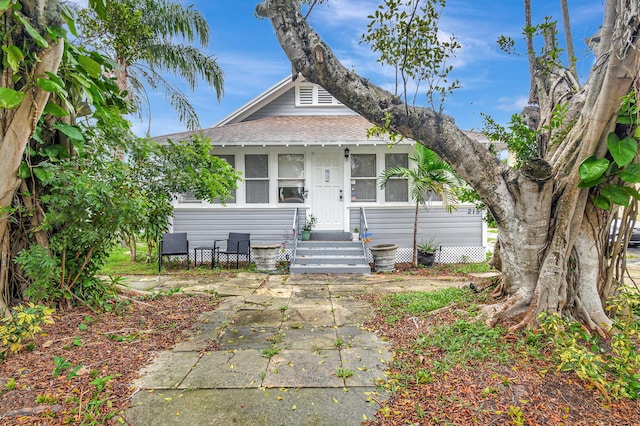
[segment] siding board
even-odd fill
[[[434,207],[427,209],[421,208],[419,212],[418,229],[418,243],[434,238],[441,245],[447,247],[484,247],[483,234],[482,214],[477,214],[475,210],[462,207],[450,214],[441,207]],[[372,207],[365,208],[368,225],[368,232],[372,234],[372,244],[396,243],[401,247],[412,248],[415,207]],[[350,208],[350,230],[359,225],[360,208]]]
[[[250,233],[252,244],[271,243],[281,243],[286,240],[289,245],[292,241],[292,226],[295,208],[281,209],[226,209],[222,208],[198,209],[182,209],[175,209],[172,232],[187,232],[189,241],[191,247],[212,245],[214,240],[227,238],[229,232],[243,232]]]
[[[299,107],[295,107],[295,88],[293,88],[272,101],[255,112],[244,120],[247,121],[265,118],[281,116],[297,116],[304,115],[308,116],[327,115],[357,115],[354,111],[342,105],[331,106]]]

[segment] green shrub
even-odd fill
[[[611,338],[609,342],[603,342],[597,335],[592,335],[579,323],[563,318],[556,314],[550,315],[543,313],[539,316],[542,330],[551,338],[559,362],[558,369],[562,371],[573,371],[580,378],[590,383],[608,398],[637,400],[640,392],[640,354],[637,349],[640,327],[637,314],[640,307],[640,295],[635,288],[623,287],[609,303],[609,310],[615,313]],[[609,343],[609,350],[604,344]]]
[[[54,309],[40,305],[36,305],[32,303],[28,303],[25,307],[23,304],[12,309],[11,316],[7,316],[2,319],[0,327],[0,340],[2,343],[0,350],[0,358],[4,359],[9,351],[15,353],[23,349],[26,340],[34,338],[36,334],[42,331],[42,325],[53,323],[52,315],[55,311]]]

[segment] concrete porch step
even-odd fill
[[[309,274],[314,273],[337,274],[369,274],[371,270],[369,265],[349,265],[327,264],[311,264],[307,265],[295,264],[290,265],[290,274]]]
[[[363,247],[361,242],[343,241],[299,241],[296,250],[295,256],[290,266],[290,274],[318,273],[355,273],[359,274],[370,273],[370,266],[366,259]]]
[[[333,256],[329,255],[323,256],[300,256],[296,255],[296,264],[351,264],[368,265],[364,260],[362,255],[358,256]]]

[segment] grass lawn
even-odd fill
[[[146,258],[148,252],[145,245],[139,244],[137,250],[136,262],[132,262],[130,250],[126,247],[116,247],[108,258],[100,274],[114,276],[123,275],[148,275],[157,274],[157,262],[146,263]]]

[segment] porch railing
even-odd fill
[[[294,214],[292,224],[292,236],[293,242],[292,255],[292,259],[295,259],[296,252],[298,239],[299,237],[299,208],[297,207],[295,208],[294,209]]]
[[[367,219],[366,214],[366,212],[364,207],[360,207],[359,212],[359,229],[362,237],[361,239],[363,246],[364,248],[365,246],[365,239],[369,236]]]

